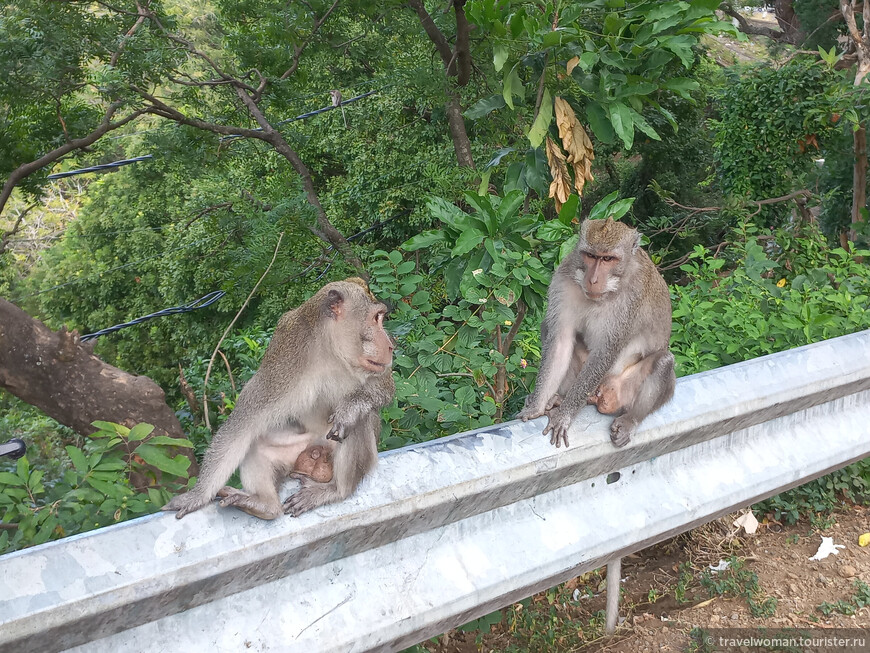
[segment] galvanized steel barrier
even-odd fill
[[[672,402],[644,422],[630,446],[615,450],[608,438],[609,419],[587,407],[572,427],[570,449],[554,449],[540,432],[544,421],[507,423],[383,454],[377,470],[350,500],[300,517],[264,522],[234,510],[211,507],[180,520],[163,513],[0,557],[0,651],[226,651],[267,650],[303,652],[397,650],[705,522],[870,455],[870,330],[680,379]]]

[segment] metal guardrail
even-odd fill
[[[542,421],[508,423],[382,454],[379,467],[350,500],[299,517],[264,522],[237,511],[211,507],[178,521],[170,515],[156,515],[0,557],[0,651],[212,651],[216,650],[343,651],[397,650],[732,511],[870,455],[870,330],[677,380],[675,399],[645,421],[629,447],[616,450],[608,440],[609,419],[587,407],[571,427],[571,449],[555,449],[541,433]]]

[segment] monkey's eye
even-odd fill
[[[605,262],[610,262],[616,259],[615,258],[614,256],[613,256],[603,256],[599,258]]]

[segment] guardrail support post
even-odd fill
[[[609,635],[615,632],[618,622],[621,579],[621,558],[617,558],[607,563],[606,592],[606,633]]]

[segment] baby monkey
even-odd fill
[[[162,509],[176,511],[178,519],[211,503],[216,495],[222,498],[220,506],[233,506],[262,519],[273,519],[285,513],[297,516],[316,507],[348,497],[377,462],[377,441],[380,431],[379,409],[390,402],[396,390],[391,372],[393,344],[383,325],[387,307],[375,299],[362,279],[354,278],[328,284],[300,306],[281,317],[259,369],[242,390],[231,414],[215,435],[205,455],[197,484],[187,493],[175,497]],[[288,476],[300,479],[303,487],[282,503],[277,491]],[[243,489],[223,486],[238,467]]]
[[[518,417],[524,421],[547,414],[549,422],[543,434],[551,433],[551,444],[568,446],[567,430],[582,406],[593,403],[601,413],[617,415],[610,428],[612,442],[618,447],[626,446],[641,420],[672,398],[675,385],[674,359],[668,348],[671,330],[671,305],[668,287],[645,251],[640,248],[640,234],[629,226],[608,218],[604,220],[586,220],[582,225],[578,244],[555,271],[548,292],[548,307],[541,329],[542,357],[535,390],[527,399]]]

